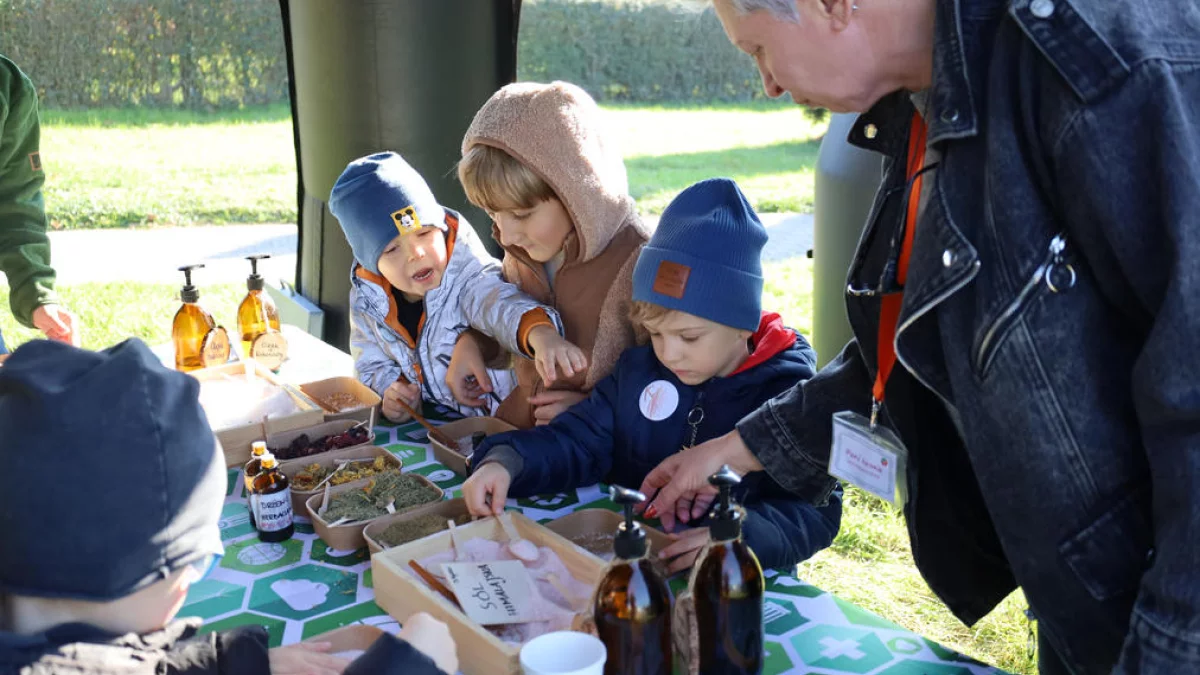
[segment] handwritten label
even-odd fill
[[[201,358],[204,367],[210,367],[224,364],[229,360],[231,345],[227,332],[223,327],[217,326],[208,332],[203,340]]]
[[[444,563],[442,568],[450,586],[468,616],[481,625],[491,625],[525,623],[539,619],[534,602],[535,590],[528,571],[520,561],[494,561],[479,563]]]
[[[286,359],[287,353],[287,342],[283,335],[277,332],[268,332],[260,335],[252,342],[250,349],[250,356],[270,370],[277,372]]]

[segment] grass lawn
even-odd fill
[[[1026,655],[1027,629],[1023,613],[1024,597],[1017,592],[971,630],[959,623],[933,595],[914,568],[903,518],[889,505],[854,488],[847,489],[841,532],[831,547],[800,566],[801,578],[939,643],[1013,673],[1035,674],[1037,665]],[[97,348],[109,345],[129,336],[137,336],[152,344],[169,340],[171,318],[178,307],[177,284],[95,283],[60,287],[66,302],[78,313],[85,328],[85,346]],[[812,267],[806,258],[767,264],[764,307],[780,312],[788,323],[805,334],[811,334]],[[233,327],[235,310],[245,291],[242,283],[203,285],[201,301],[225,327]],[[0,311],[0,327],[11,346],[32,338],[34,332],[18,328],[7,311]],[[7,298],[8,289],[0,285],[0,298]]]
[[[294,222],[296,176],[291,120],[287,105],[208,115],[184,111],[156,110],[43,111],[42,153],[47,172],[46,204],[54,228],[80,228],[227,223]],[[813,124],[797,106],[773,103],[692,108],[609,106],[604,111],[627,161],[631,193],[644,213],[659,213],[678,191],[701,179],[723,174],[737,179],[760,211],[811,211],[813,168],[823,124]]]

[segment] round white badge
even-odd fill
[[[652,421],[661,421],[671,416],[677,409],[679,402],[679,392],[673,384],[665,380],[656,380],[646,386],[640,396],[639,405],[642,415]]]

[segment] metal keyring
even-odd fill
[[[689,425],[696,426],[702,422],[704,418],[704,412],[703,408],[695,407],[688,413],[687,421]]]
[[[1048,288],[1051,292],[1056,293],[1073,288],[1077,280],[1077,275],[1071,264],[1067,263],[1063,265],[1053,265],[1046,270],[1044,278]],[[1060,288],[1057,284],[1055,284],[1052,278],[1054,271],[1063,266],[1064,266],[1069,274],[1069,279],[1064,288]]]

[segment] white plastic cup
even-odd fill
[[[520,664],[524,675],[602,675],[607,656],[606,649],[602,641],[589,634],[571,631],[560,631],[545,634],[527,642],[520,651]]]

